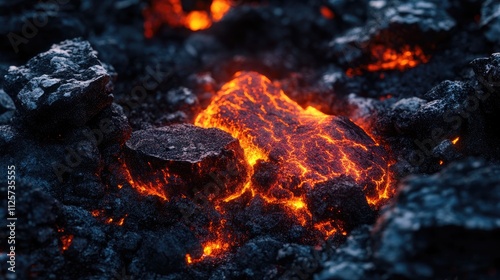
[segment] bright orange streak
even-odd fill
[[[452,141],[453,145],[456,145],[458,142],[460,138],[458,137],[453,140]]]
[[[130,185],[140,193],[144,195],[151,195],[159,197],[166,201],[168,201],[165,190],[163,187],[168,182],[164,181],[163,182],[159,181],[146,183],[137,181],[133,179],[127,166],[123,163],[123,168],[124,174],[126,178]],[[165,180],[169,178],[169,174],[162,170]]]

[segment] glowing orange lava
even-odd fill
[[[162,172],[165,180],[159,180],[158,178],[156,182],[151,182],[147,183],[138,181],[133,179],[127,166],[124,163],[122,169],[126,178],[126,179],[132,187],[140,193],[144,195],[151,195],[159,197],[166,201],[168,201],[164,186],[167,184],[167,180],[170,176],[165,170],[161,170],[158,172]]]
[[[144,21],[144,34],[146,38],[152,38],[154,35],[163,24],[166,24],[172,27],[185,27],[193,31],[203,30],[209,28],[213,22],[217,22],[221,20],[226,13],[230,10],[232,3],[230,0],[213,0],[209,11],[197,11],[185,12],[182,7],[181,0],[152,0],[150,6],[143,11]]]
[[[390,70],[396,70],[403,71],[415,67],[420,64],[429,62],[430,56],[425,54],[419,46],[414,46],[414,47],[407,45],[402,48],[397,50],[381,45],[378,45],[371,47],[371,60],[374,62],[356,69],[351,68],[347,70],[346,74],[351,77],[361,74],[363,69],[371,72]]]
[[[372,72],[384,70],[398,70],[402,71],[408,69],[413,68],[421,63],[427,63],[430,57],[424,54],[423,50],[418,46],[413,47],[407,46],[398,51],[393,49],[382,46],[376,46],[371,48],[371,52],[372,56],[375,61],[367,66],[367,70]]]
[[[247,161],[255,170],[259,163],[270,162],[279,166],[276,180],[266,189],[255,185],[250,177],[242,192],[233,194],[223,201],[227,202],[235,199],[248,190],[254,195],[259,194],[266,202],[281,204],[304,226],[313,222],[305,198],[306,192],[317,184],[344,175],[350,176],[359,184],[363,186],[368,202],[375,206],[392,195],[388,170],[389,164],[382,147],[378,144],[361,129],[347,119],[325,114],[311,107],[304,109],[288,97],[267,78],[255,72],[241,72],[236,74],[235,78],[223,86],[206,109],[197,116],[195,124],[204,128],[216,127],[229,133],[240,141]],[[316,229],[328,236],[342,229],[333,222],[314,225]]]

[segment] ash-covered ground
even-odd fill
[[[1,197],[0,220],[8,224],[8,217],[15,216],[15,274],[8,270],[11,249],[9,229],[0,230],[1,275],[7,279],[194,279],[499,279],[500,188],[500,53],[500,2],[491,0],[295,1],[233,1],[231,10],[210,28],[196,32],[164,23],[150,36],[145,36],[145,11],[154,1],[126,0],[42,0],[0,1],[0,183]],[[312,106],[325,113],[349,118],[387,151],[394,194],[378,206],[368,203],[362,188],[350,175],[333,178],[306,193],[312,220],[302,224],[281,204],[269,203],[264,197],[247,192],[229,202],[215,203],[240,189],[253,169],[245,160],[239,142],[223,131],[192,126],[197,115],[210,103],[213,96],[238,71],[253,71],[264,74],[301,106]],[[252,180],[265,187],[279,169],[279,163],[260,162]],[[15,166],[15,212],[12,216],[8,210],[9,188],[8,166]],[[336,220],[340,228],[325,238],[313,223]],[[183,1],[184,9],[196,9],[195,1]]]

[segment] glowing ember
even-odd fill
[[[65,235],[60,238],[62,245],[62,250],[65,251],[69,248],[73,240],[74,236],[72,235]]]
[[[168,183],[164,180],[160,181],[158,178],[156,182],[151,182],[147,183],[138,181],[133,179],[127,166],[123,163],[123,169],[126,179],[132,187],[140,193],[144,195],[151,195],[159,197],[164,200],[168,201],[164,187]],[[168,174],[163,170],[160,171],[164,173],[165,178],[169,178]]]
[[[278,165],[277,177],[267,189],[260,187],[249,181],[242,192],[236,193],[225,199],[226,202],[236,198],[246,191],[250,191],[255,196],[258,192],[268,203],[277,203],[286,206],[303,226],[312,220],[305,199],[305,193],[319,183],[344,175],[350,176],[363,187],[368,201],[375,206],[392,193],[389,186],[388,165],[382,148],[361,129],[347,119],[325,114],[311,107],[304,109],[285,95],[284,92],[274,86],[269,79],[257,73],[249,73],[243,72],[236,75],[235,79],[224,85],[206,109],[196,117],[195,124],[205,128],[216,127],[229,133],[239,140],[249,164],[254,167],[253,173],[260,163],[267,162]],[[327,236],[335,232],[338,225],[327,228],[321,224],[316,226]]]
[[[452,142],[455,146],[458,142],[460,138],[458,137],[453,140],[452,141]]]
[[[382,46],[376,46],[371,49],[372,58],[375,62],[367,66],[367,70],[372,72],[384,70],[398,70],[402,71],[408,69],[413,68],[421,63],[427,63],[430,57],[424,54],[423,50],[417,46],[413,47],[407,46],[398,51]]]
[[[408,45],[399,50],[392,49],[381,45],[376,45],[371,48],[371,60],[374,62],[356,69],[349,68],[346,72],[347,76],[351,77],[362,74],[363,70],[373,72],[389,70],[396,70],[403,71],[415,67],[420,64],[429,62],[430,56],[425,54],[419,46],[412,47]]]
[[[213,22],[217,22],[221,20],[226,13],[230,10],[232,2],[228,0],[213,0],[209,11],[197,11],[185,12],[182,7],[181,0],[152,0],[150,6],[143,11],[144,20],[144,33],[146,38],[152,38],[154,35],[163,24],[166,24],[172,27],[185,27],[193,31],[203,30],[209,28]]]
[[[329,20],[331,20],[335,18],[335,15],[333,11],[329,8],[325,6],[321,6],[320,11],[323,17]]]

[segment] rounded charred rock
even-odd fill
[[[135,131],[126,143],[126,163],[134,180],[148,184],[164,184],[166,193],[170,196],[182,195],[196,199],[203,198],[212,199],[216,197],[225,197],[240,189],[247,177],[248,167],[244,159],[243,151],[238,141],[225,132],[218,129],[205,129],[190,125],[183,124],[154,129]]]

